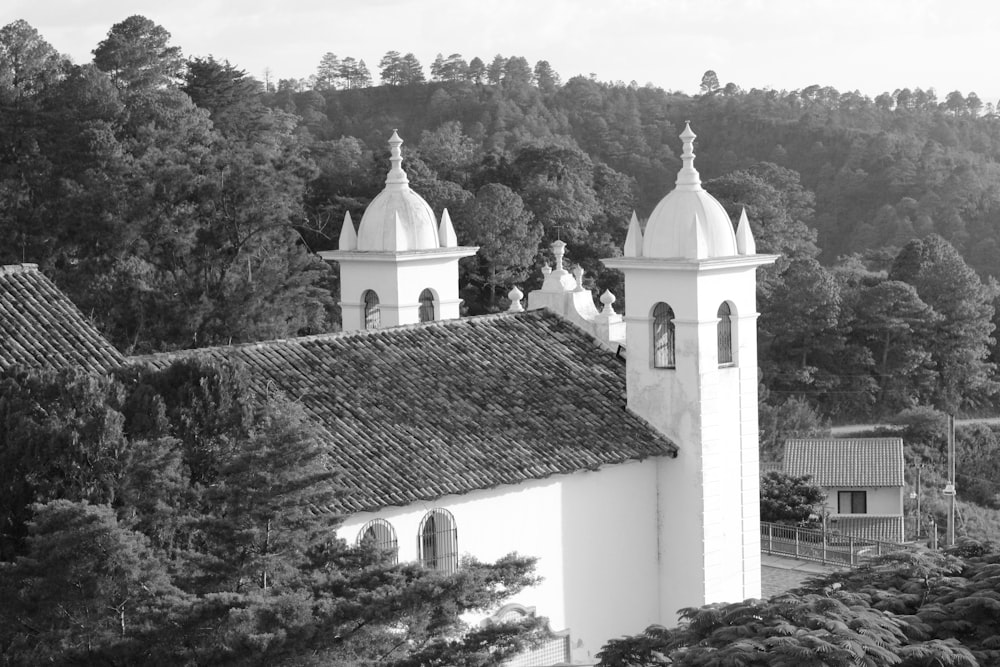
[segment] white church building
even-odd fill
[[[515,664],[590,663],[607,639],[640,632],[651,624],[674,625],[679,608],[760,596],[756,319],[756,269],[776,257],[757,254],[745,215],[735,231],[723,207],[702,188],[694,163],[694,133],[686,127],[677,186],[656,206],[643,231],[634,215],[622,255],[603,262],[624,273],[627,315],[616,314],[610,293],[604,293],[600,311],[582,285],[582,273],[563,267],[564,243],[554,243],[555,266],[546,268],[543,287],[527,296],[526,309],[515,289],[510,313],[459,318],[458,261],[478,248],[460,245],[446,210],[439,218],[410,186],[402,166],[401,139],[393,132],[386,188],[370,203],[357,229],[348,215],[336,250],[323,255],[340,265],[344,332],[151,356],[133,360],[162,366],[181,356],[199,355],[243,361],[261,392],[279,389],[302,404],[323,433],[345,489],[333,511],[346,517],[336,530],[348,542],[371,541],[396,553],[398,559],[452,572],[465,555],[491,561],[513,552],[536,557],[540,584],[523,592],[494,618],[533,612],[546,617],[558,635],[553,644]],[[21,269],[0,276],[23,291],[48,289],[35,270]]]
[[[694,166],[693,131],[684,129],[682,163],[675,187],[655,208],[643,232],[634,215],[622,255],[603,262],[624,272],[628,315],[615,314],[610,293],[603,294],[600,312],[582,283],[582,272],[563,268],[563,243],[552,244],[557,265],[546,269],[543,288],[528,295],[526,313],[515,288],[509,314],[445,321],[458,316],[457,261],[477,249],[458,245],[447,210],[438,222],[426,202],[408,187],[397,134],[391,138],[391,167],[384,191],[368,206],[357,231],[347,217],[338,249],[322,256],[340,264],[345,331],[342,340],[383,339],[390,359],[393,345],[419,341],[418,358],[400,355],[396,368],[411,363],[428,382],[420,405],[400,405],[383,424],[387,447],[428,471],[433,484],[408,483],[404,497],[358,509],[338,529],[346,539],[376,539],[395,546],[400,558],[447,569],[456,567],[460,553],[493,560],[513,551],[537,557],[542,583],[516,601],[549,618],[553,629],[567,632],[573,657],[587,661],[611,637],[636,633],[653,623],[673,625],[679,608],[760,596],[756,319],[756,268],[776,258],[757,254],[745,214],[735,231],[722,205],[703,189]],[[452,378],[454,365],[471,367],[477,378]],[[473,348],[447,348],[462,339]],[[414,449],[398,447],[402,436]]]

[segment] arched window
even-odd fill
[[[723,302],[718,309],[717,316],[719,320],[717,327],[718,355],[718,364],[721,366],[732,365],[734,362],[732,340],[732,325],[731,308],[727,302]]]
[[[656,304],[653,310],[653,348],[654,368],[675,368],[676,364],[675,355],[675,335],[674,312],[670,306],[662,302]]]
[[[449,573],[457,571],[458,565],[457,531],[453,516],[447,510],[435,509],[426,514],[420,525],[418,533],[418,556],[421,564],[427,568]]]
[[[362,296],[364,311],[364,329],[375,329],[380,328],[380,311],[378,294],[371,290],[366,290]]]
[[[357,542],[358,546],[367,545],[379,550],[394,564],[398,561],[398,545],[395,531],[391,524],[383,519],[374,519],[363,526],[358,535]]]
[[[429,289],[424,289],[419,296],[420,307],[419,305],[419,322],[429,322],[435,319],[434,293]]]

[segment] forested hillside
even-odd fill
[[[27,23],[14,22],[0,30],[0,180],[0,262],[38,262],[126,353],[299,335],[337,329],[337,271],[317,259],[314,251],[334,247],[346,212],[357,222],[367,203],[382,187],[388,163],[387,138],[398,128],[411,185],[439,212],[448,207],[461,242],[482,248],[462,269],[463,296],[470,314],[504,308],[509,287],[537,288],[550,243],[558,237],[569,243],[568,258],[587,269],[586,285],[622,296],[619,274],[604,269],[598,259],[619,254],[633,209],[643,221],[674,183],[680,129],[690,119],[701,178],[735,219],[745,207],[761,252],[781,253],[782,260],[762,274],[759,296],[764,422],[811,429],[819,416],[842,420],[888,417],[919,404],[949,411],[994,410],[996,402],[994,323],[1000,260],[1000,117],[973,93],[901,89],[872,98],[817,85],[796,91],[746,90],[707,71],[697,96],[578,76],[563,81],[544,60],[533,65],[518,55],[443,54],[425,69],[412,54],[386,53],[375,72],[354,57],[325,54],[309,79],[260,83],[222,59],[184,56],[165,28],[137,15],[112,26],[89,63],[71,64]]]

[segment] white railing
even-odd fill
[[[912,549],[908,545],[892,542],[876,540],[819,530],[806,529],[790,525],[761,522],[761,552],[835,565],[856,566],[873,557],[897,551]]]

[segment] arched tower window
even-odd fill
[[[424,289],[419,296],[419,322],[429,322],[435,320],[435,316],[434,293],[429,289]]]
[[[418,556],[422,565],[428,568],[448,573],[457,572],[458,564],[457,531],[453,516],[447,510],[435,509],[426,514],[420,525],[418,533]]]
[[[386,558],[390,559],[391,563],[395,564],[398,559],[398,545],[395,531],[391,524],[383,519],[374,519],[363,526],[358,535],[357,542],[358,546],[365,545],[370,546],[385,554]]]
[[[665,303],[660,302],[656,304],[653,310],[653,350],[654,368],[675,368],[676,364],[675,353],[675,334],[674,313],[671,307]]]
[[[380,328],[380,311],[378,294],[371,290],[367,290],[362,294],[362,299],[364,311],[364,329],[375,329]]]
[[[718,362],[719,366],[725,366],[734,364],[732,338],[732,316],[731,308],[728,302],[723,302],[718,309],[717,316],[719,319],[717,326],[718,354]]]

